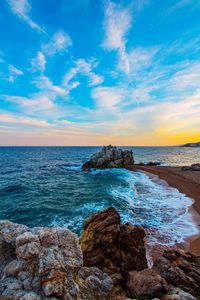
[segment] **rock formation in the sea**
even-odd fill
[[[195,163],[197,164],[193,164],[190,166],[183,166],[181,169],[184,171],[200,171],[200,163]]]
[[[103,211],[93,214],[84,224],[84,230],[80,239],[80,243],[83,253],[84,265],[88,267],[96,266],[104,272],[108,273],[113,280],[114,286],[115,286],[113,299],[116,299],[122,295],[124,290],[126,289],[125,284],[128,276],[128,272],[134,270],[139,271],[147,268],[146,252],[144,239],[145,237],[145,232],[143,228],[133,225],[129,223],[121,225],[119,213],[113,208],[111,207]]]
[[[169,286],[175,287],[180,289],[185,292],[190,294],[197,299],[200,299],[200,256],[196,256],[190,253],[186,253],[181,251],[170,250],[172,251],[165,251],[160,259],[156,260],[154,264],[154,268],[166,281]],[[168,299],[177,299],[175,298],[165,298]],[[190,299],[188,298],[182,298],[185,299]]]
[[[77,236],[68,229],[59,227],[51,228],[30,228],[7,221],[0,221],[0,299],[13,300],[40,300],[44,299],[83,300],[100,300],[110,299],[110,295],[112,290],[112,282],[111,278],[96,267],[88,268],[83,266],[83,262],[82,253]]]
[[[98,152],[91,156],[90,160],[84,163],[82,167],[82,170],[88,170],[92,168],[98,169],[107,168],[120,168],[135,164],[134,163],[133,153],[132,150],[125,150],[119,149],[116,147],[110,145],[108,146],[104,146],[101,151]]]
[[[181,146],[183,147],[200,147],[200,142],[195,142],[197,143],[188,143]]]

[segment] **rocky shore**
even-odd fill
[[[149,269],[147,265],[145,242],[145,233],[144,229],[129,223],[121,225],[119,213],[112,207],[95,214],[85,221],[82,235],[79,242],[78,237],[68,229],[60,227],[48,228],[32,228],[7,221],[0,221],[0,300],[36,300],[49,299],[54,300],[58,299],[69,300],[91,300],[153,299],[158,298],[164,300],[191,300],[200,299],[200,257],[192,254],[173,250],[164,252],[154,263],[153,268]]]

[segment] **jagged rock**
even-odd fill
[[[68,229],[59,227],[51,228],[29,228],[25,226],[6,221],[0,221],[0,299],[15,300],[31,300],[54,299],[79,300],[84,299],[91,300],[102,299],[100,300],[110,299],[113,284],[111,278],[106,274],[96,268],[87,268],[83,267],[83,259],[77,236]]]
[[[177,287],[199,299],[200,297],[200,256],[196,256],[190,253],[186,253],[181,251],[170,250],[172,251],[164,251],[163,256],[159,259],[154,262],[154,268],[166,281],[170,285]]]
[[[125,150],[119,149],[110,145],[108,146],[103,146],[102,150],[91,156],[90,160],[84,163],[82,167],[82,170],[87,170],[93,168],[97,169],[100,168],[119,168],[134,164],[133,153],[131,150]]]
[[[144,238],[145,238],[145,232],[143,228],[133,225],[128,223],[124,225],[120,223],[120,217],[118,213],[114,208],[110,207],[110,208],[94,214],[84,223],[84,230],[80,239],[80,243],[83,253],[84,265],[88,267],[96,266],[104,272],[108,273],[113,280],[115,287],[115,293],[121,295],[121,289],[125,284],[129,270],[135,270],[139,271],[145,269],[147,266],[146,254]],[[116,295],[115,299],[117,299]]]
[[[130,296],[139,299],[153,299],[153,298],[162,296],[166,291],[167,289],[167,285],[164,279],[157,273],[154,270],[150,269],[146,269],[139,272],[137,271],[131,271],[128,273],[128,277],[126,285],[127,285]]]

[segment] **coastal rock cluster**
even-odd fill
[[[129,223],[121,225],[119,213],[113,208],[109,208],[91,216],[88,220],[85,221],[83,233],[80,239],[80,243],[83,253],[84,265],[88,267],[96,266],[111,277],[113,281],[114,288],[110,299],[114,300],[129,299],[152,299],[156,298],[164,300],[191,300],[200,299],[200,258],[192,254],[174,250],[165,251],[161,257],[155,261],[153,268],[148,268],[147,265],[145,245],[145,232],[143,228],[133,225]]]
[[[111,145],[107,146],[105,146],[98,152],[91,156],[91,157],[88,161],[83,164],[82,169],[83,170],[88,170],[92,168],[96,169],[109,168],[121,168],[129,165],[133,165],[134,163],[133,153],[132,150],[126,150],[118,149],[118,148]]]
[[[11,300],[33,300],[52,299],[50,300],[63,299],[69,300],[82,299],[92,300],[101,299],[110,299],[113,284],[111,278],[96,267],[91,268],[83,267],[83,261],[82,252],[79,245],[78,237],[68,229],[59,227],[51,228],[30,228],[7,221],[0,221],[0,299]]]
[[[0,221],[0,300],[103,300],[129,300],[133,299],[144,300],[152,299],[169,300],[200,300],[200,257],[183,251],[171,250],[166,251],[155,261],[152,268],[148,268],[147,263],[145,245],[145,232],[143,228],[128,223],[121,224],[119,213],[111,207],[93,215],[85,221],[82,235],[79,242],[77,235],[64,227],[44,228],[40,227],[32,228],[7,221]]]

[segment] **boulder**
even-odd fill
[[[139,271],[129,271],[128,276],[126,284],[131,297],[139,299],[149,299],[158,298],[162,296],[167,290],[167,285],[164,279],[157,273],[154,270],[150,269],[144,269],[144,270],[137,272]]]
[[[76,235],[66,228],[57,227],[53,228],[29,228],[25,226],[6,221],[0,221],[0,299],[17,300],[64,299],[70,299],[78,300],[85,299],[90,300],[103,299],[110,299],[113,285],[111,278],[106,274],[97,268],[87,268],[83,267],[83,257],[78,238]]]
[[[200,256],[196,256],[190,253],[187,253],[180,250],[179,251],[173,250],[167,251],[165,250],[162,257],[154,262],[154,269],[166,280],[167,284],[180,289],[190,294],[198,299],[200,298]]]
[[[83,253],[84,265],[88,267],[96,266],[104,272],[108,273],[113,280],[115,288],[115,299],[117,299],[116,294],[120,294],[125,287],[125,283],[127,279],[128,273],[131,270],[135,270],[139,271],[145,269],[147,265],[145,243],[144,239],[145,237],[145,233],[144,229],[138,226],[135,226],[129,223],[121,225],[119,213],[113,208],[111,207],[95,214],[85,221],[83,233],[80,239],[80,243]]]
[[[119,149],[110,145],[108,146],[104,146],[101,151],[98,152],[91,156],[91,157],[88,161],[83,164],[82,169],[83,170],[88,170],[92,168],[98,169],[105,168],[119,168],[126,167],[126,166],[134,164],[133,153],[131,150],[125,150]]]

